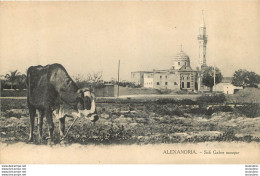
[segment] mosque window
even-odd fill
[[[184,88],[184,82],[182,82],[182,88]]]
[[[187,65],[186,61],[185,63],[185,67]]]
[[[178,65],[180,65],[180,62],[178,62]]]
[[[169,84],[167,83],[169,82],[165,82],[165,85]]]
[[[160,85],[158,81],[157,84],[158,85]]]
[[[187,82],[187,88],[190,88],[190,82]]]
[[[162,78],[162,76],[159,77]]]
[[[167,79],[167,76],[164,77]]]
[[[174,85],[178,85],[177,82],[174,82]]]

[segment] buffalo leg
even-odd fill
[[[59,123],[60,133],[60,139],[62,140],[64,136],[65,132],[65,117],[63,117],[59,119]]]
[[[39,143],[42,143],[42,129],[43,123],[44,111],[40,110],[39,110],[38,125],[38,131],[39,139]]]
[[[29,105],[29,109],[30,119],[30,131],[29,138],[29,142],[33,142],[33,134],[34,128],[35,118],[36,112],[36,108],[33,107]]]
[[[50,143],[52,144],[53,142],[53,137],[54,125],[52,117],[52,113],[49,109],[45,111],[46,118],[49,132],[49,137],[48,138]]]

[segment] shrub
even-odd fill
[[[168,98],[164,99],[160,99],[156,100],[156,103],[159,104],[174,104],[189,105],[195,105],[196,103],[196,102],[190,99],[185,99],[179,100]]]
[[[227,97],[227,101],[230,103],[260,103],[260,89],[254,88],[245,88],[247,89],[239,90],[236,94],[232,95],[228,95]]]
[[[175,94],[181,94],[179,95],[186,94],[198,94],[193,91],[184,90],[180,90],[175,92],[177,93]]]
[[[252,104],[243,105],[245,106],[236,107],[237,110],[241,113],[248,117],[252,118],[256,117],[260,117],[260,104],[254,103],[250,103]]]
[[[196,102],[190,99],[182,99],[184,100],[180,100],[180,104],[185,105],[195,105],[196,103]]]
[[[161,116],[167,115],[171,115],[184,116],[184,113],[178,106],[174,105],[170,106],[164,105],[152,104],[148,104],[150,105],[146,105],[146,109],[150,112],[153,112]]]
[[[226,100],[226,98],[224,94],[218,94],[216,95],[204,95],[197,98],[197,102],[200,104],[209,103],[214,103],[212,104],[219,103],[224,103]]]
[[[216,139],[218,141],[233,141],[237,140],[237,137],[235,135],[234,130],[230,129],[227,129],[224,133],[219,135]]]
[[[159,99],[155,102],[158,104],[169,104],[167,103],[176,104],[178,101],[177,100],[169,98],[165,98],[167,99]]]
[[[173,90],[167,89],[157,89],[158,93],[161,94],[170,94],[172,91]]]
[[[175,93],[177,94],[188,94],[188,91],[186,90],[180,90]]]

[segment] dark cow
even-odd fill
[[[49,132],[48,142],[53,144],[53,133],[54,129],[53,118],[53,112],[57,112],[56,113],[59,119],[60,133],[61,140],[63,138],[65,130],[65,116],[71,116],[75,118],[76,116],[83,117],[93,117],[92,121],[98,120],[98,117],[96,113],[95,102],[95,97],[93,93],[88,89],[79,89],[75,82],[71,78],[63,66],[59,64],[51,64],[53,65],[41,66],[32,66],[28,68],[27,75],[27,81],[28,91],[27,100],[30,116],[30,130],[29,141],[32,143],[33,139],[34,121],[37,109],[39,113],[38,125],[39,141],[42,142],[42,133],[43,117],[46,116],[47,123]]]

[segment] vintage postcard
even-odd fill
[[[7,164],[123,164],[254,164],[260,163],[260,36],[260,1],[209,1],[123,2],[114,2],[0,2],[0,72],[1,78],[0,153],[0,164]]]

